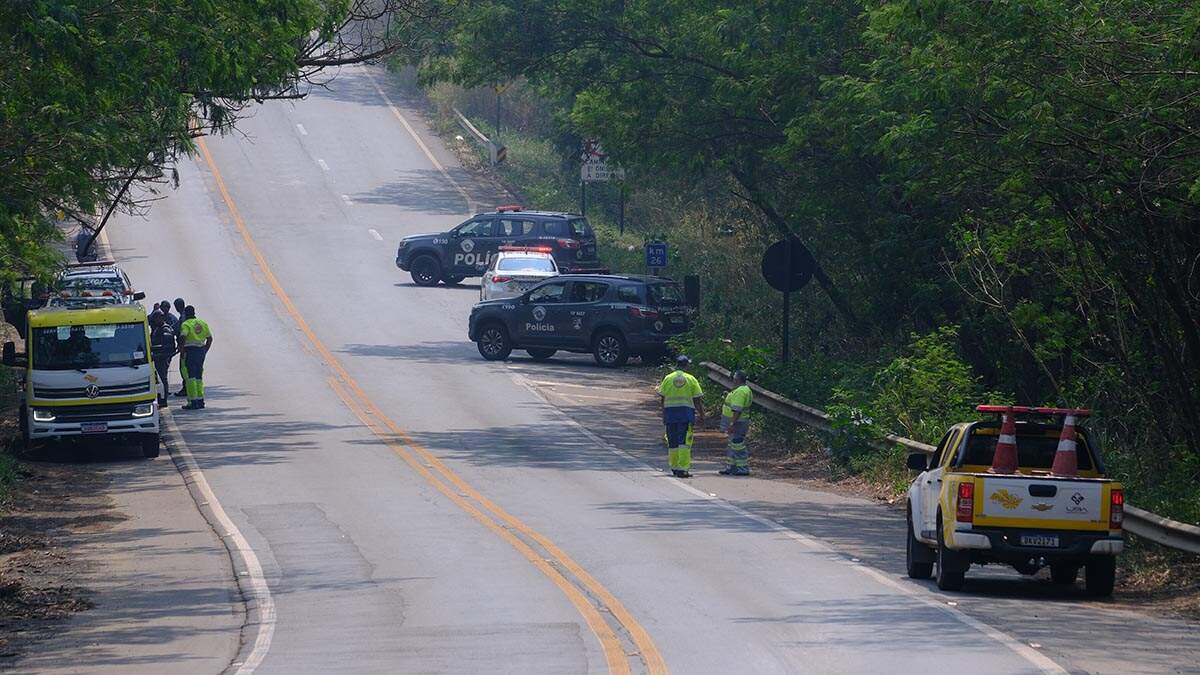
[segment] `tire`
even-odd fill
[[[937,569],[936,582],[939,589],[946,591],[961,591],[965,581],[965,574],[969,567],[969,561],[963,552],[950,549],[945,545],[941,518],[939,514],[937,525],[937,538],[938,542],[937,555]]]
[[[628,361],[629,355],[625,340],[619,332],[609,330],[599,332],[593,342],[593,353],[596,363],[602,367],[613,368],[622,366]]]
[[[410,274],[415,284],[424,287],[429,287],[434,286],[438,283],[442,276],[441,266],[436,258],[428,254],[424,254],[417,257],[411,264],[411,269]]]
[[[1078,565],[1064,564],[1054,564],[1050,565],[1051,582],[1057,585],[1073,585],[1077,580],[1079,569]]]
[[[935,556],[928,546],[915,537],[910,511],[907,518],[907,534],[906,559],[907,575],[914,579],[927,580],[932,576]]]
[[[513,349],[512,341],[504,327],[498,323],[488,323],[480,329],[477,341],[477,347],[481,356],[487,360],[494,361],[501,361],[509,357]]]
[[[1102,556],[1090,559],[1086,564],[1085,575],[1085,589],[1088,595],[1094,597],[1107,597],[1112,595],[1115,583],[1116,556]]]
[[[141,447],[143,456],[148,459],[160,456],[160,435],[156,433],[154,434],[144,434],[141,439]]]
[[[444,275],[442,278],[442,282],[448,286],[452,286],[457,285],[464,281],[466,277],[461,275]]]
[[[557,349],[547,348],[529,348],[525,350],[529,355],[529,356],[535,360],[542,361],[547,360],[557,353]]]

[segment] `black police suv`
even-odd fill
[[[666,353],[666,340],[687,330],[691,322],[680,285],[661,277],[569,274],[559,276],[543,282],[518,297],[485,301],[474,305],[469,320],[469,338],[477,344],[480,354],[487,360],[504,360],[515,349],[525,349],[533,359],[548,359],[559,350],[583,353],[591,352],[599,366],[620,367],[633,355],[652,357]]]
[[[598,262],[595,235],[586,218],[576,214],[524,210],[519,206],[500,206],[495,212],[478,214],[448,232],[437,234],[408,236],[400,241],[396,257],[397,267],[410,273],[414,282],[421,286],[434,286],[440,281],[453,285],[468,277],[481,276],[486,270],[491,258],[503,244],[546,248],[554,257],[561,272],[608,272]]]

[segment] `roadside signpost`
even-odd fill
[[[586,185],[590,182],[608,182],[614,180],[621,181],[625,180],[625,172],[622,168],[610,166],[608,162],[608,156],[603,150],[599,142],[595,140],[584,140],[581,156],[580,176],[581,214],[586,215],[587,202],[586,191]],[[622,214],[622,231],[623,229],[623,212]]]
[[[781,361],[787,364],[790,354],[790,294],[801,289],[811,281],[816,264],[811,252],[796,238],[773,243],[764,254],[761,264],[761,271],[764,278],[771,287],[783,293],[782,342]]]
[[[645,254],[646,266],[651,274],[657,275],[658,271],[667,266],[668,253],[667,244],[663,242],[655,241],[647,243],[645,247]]]

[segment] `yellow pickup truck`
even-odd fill
[[[907,493],[907,572],[911,578],[928,579],[937,568],[937,586],[944,590],[962,590],[966,573],[972,564],[1006,564],[1029,576],[1048,566],[1054,583],[1075,584],[1080,568],[1085,568],[1085,586],[1089,596],[1111,595],[1115,576],[1115,556],[1123,550],[1122,527],[1124,496],[1121,484],[1105,477],[1101,457],[1085,429],[1075,428],[1074,422],[1089,415],[1086,410],[1013,406],[978,406],[980,412],[997,414],[995,419],[957,424],[946,433],[932,455],[910,454],[908,467],[920,472]]]

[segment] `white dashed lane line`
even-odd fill
[[[368,229],[368,233],[375,239],[379,241],[383,241],[381,234],[374,229]]]
[[[345,194],[341,194],[341,198],[346,205],[353,205],[353,202],[349,196]]]
[[[297,129],[300,135],[305,136],[309,135],[303,124],[296,124]]]
[[[325,171],[330,171],[330,167],[327,164],[323,159],[317,159],[317,162],[321,168]]]

